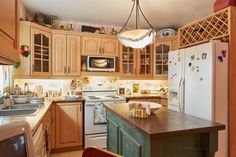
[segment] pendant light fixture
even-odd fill
[[[128,18],[126,22],[120,31],[117,35],[118,40],[119,40],[124,46],[134,48],[143,48],[148,45],[154,42],[155,41],[156,33],[152,26],[145,16],[140,6],[139,1],[140,0],[131,0],[133,1],[133,5],[130,13]],[[133,29],[125,31],[124,30],[129,21],[131,16],[133,12],[135,7],[136,7],[136,29]],[[139,16],[140,12],[147,23],[150,27],[149,29],[141,29],[139,28],[140,20]]]

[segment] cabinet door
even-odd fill
[[[137,74],[136,70],[137,72],[136,61],[136,54],[134,49],[132,48],[126,47],[122,45],[119,46],[121,46],[120,51],[121,49],[120,54],[120,64],[121,74],[124,76],[134,76]]]
[[[82,36],[82,55],[88,56],[89,55],[101,55],[101,39],[98,37],[88,37],[84,36],[83,38]]]
[[[67,68],[66,59],[67,55],[66,48],[67,43],[66,42],[66,35],[60,34],[53,34],[52,39],[52,52],[53,56],[52,61],[52,74],[55,76],[65,76],[67,72]]]
[[[155,48],[155,75],[167,75],[168,73],[168,54],[171,49],[172,51],[172,41],[168,41],[170,42],[156,43]]]
[[[144,48],[140,50],[139,55],[139,60],[138,64],[139,70],[139,75],[144,76],[152,76],[153,72],[153,47],[150,45],[149,45]]]
[[[80,36],[74,36],[68,35],[67,38],[67,75],[75,76],[79,76],[80,75],[81,67],[80,49]]]
[[[71,147],[82,146],[83,141],[82,140],[83,121],[82,116],[83,118],[82,111],[82,103],[57,103],[56,108],[56,148],[66,148]]]
[[[19,60],[18,49],[18,45],[19,39],[18,41],[19,32],[18,5],[18,0],[1,0],[0,3],[0,57],[3,63],[5,63],[4,62],[8,64],[7,60],[15,62]]]
[[[107,149],[112,152],[117,153],[119,153],[119,128],[117,124],[109,118],[107,120],[107,127],[108,131],[106,132],[108,132],[107,139],[107,144],[108,148]]]
[[[32,65],[31,72],[32,75],[50,75],[51,71],[51,34],[47,32],[35,28],[31,28],[31,54],[32,52],[31,58],[32,56],[31,61]]]
[[[140,144],[136,141],[130,136],[129,135],[129,134],[124,131],[125,130],[120,129],[120,135],[119,133],[120,143],[120,150],[119,154],[120,154],[125,157],[142,157],[142,145]]]
[[[118,56],[118,43],[117,39],[102,38],[101,43],[102,50],[102,54],[106,56]]]

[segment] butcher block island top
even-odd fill
[[[204,154],[210,154],[214,155],[218,148],[218,131],[226,129],[224,125],[199,118],[182,113],[169,110],[163,106],[153,114],[147,119],[138,119],[133,117],[129,111],[128,103],[120,103],[122,104],[104,105],[107,109],[108,139],[108,144],[107,148],[109,150],[122,155],[126,157],[164,157],[162,156],[169,157],[169,156],[182,157],[188,156],[195,157],[204,157]]]

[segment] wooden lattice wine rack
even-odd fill
[[[195,45],[213,40],[218,39],[227,40],[229,35],[229,29],[230,9],[228,8],[223,10],[222,10],[204,18],[200,20],[185,26],[179,29],[179,44],[180,48],[183,48]]]

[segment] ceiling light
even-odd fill
[[[126,22],[118,34],[117,37],[120,42],[127,47],[138,48],[143,48],[148,45],[154,42],[155,41],[156,33],[152,26],[145,16],[144,15],[139,3],[139,0],[131,0],[133,1],[133,5],[130,13],[128,18]],[[134,8],[136,5],[136,29],[126,30],[128,31],[123,31],[128,23],[131,16],[134,10]],[[139,14],[140,13],[141,13],[147,23],[150,27],[149,29],[140,29],[139,26],[140,21]]]

